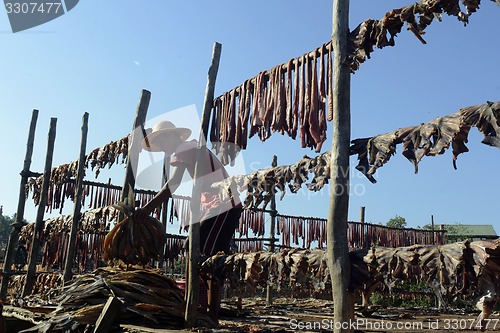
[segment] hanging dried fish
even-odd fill
[[[484,104],[468,107],[448,116],[439,117],[432,121],[420,125],[397,130],[393,132],[368,138],[352,140],[351,155],[357,154],[359,162],[356,168],[366,176],[372,183],[376,182],[373,176],[377,169],[383,166],[395,152],[397,144],[402,144],[404,156],[413,163],[416,172],[418,172],[418,164],[424,156],[434,156],[442,154],[452,144],[453,164],[455,168],[458,155],[468,151],[466,144],[470,127],[477,127],[484,136],[482,143],[500,148],[500,102],[488,102]]]
[[[390,11],[380,20],[375,20],[369,19],[363,22],[349,34],[348,56],[346,62],[350,67],[352,72],[358,70],[360,66],[367,58],[370,59],[370,55],[374,50],[375,47],[382,48],[395,45],[394,38],[401,30],[406,22],[409,30],[424,44],[426,43],[422,36],[425,32],[426,27],[431,24],[434,18],[441,20],[441,15],[445,13],[451,16],[455,16],[466,25],[468,21],[469,16],[479,8],[479,1],[470,1],[464,2],[466,9],[465,13],[461,9],[458,0],[444,0],[437,2],[430,0],[423,0],[408,6]]]
[[[327,68],[324,60],[325,52],[331,49],[331,41],[312,52],[289,60],[287,64],[278,65],[267,71],[263,71],[253,78],[246,81],[241,85],[225,93],[214,100],[210,133],[210,139],[213,149],[220,154],[218,144],[224,142],[233,143],[239,146],[235,149],[246,149],[246,137],[250,138],[257,134],[262,141],[267,140],[273,132],[286,133],[295,140],[298,130],[301,134],[301,142],[302,146],[320,151],[322,142],[326,139],[326,127],[325,104],[331,91],[331,84],[325,85],[327,70],[331,70],[331,66]],[[229,162],[225,153],[220,156],[224,163]],[[233,129],[237,133],[233,136],[227,134]],[[246,130],[247,121],[250,121],[250,131]],[[319,76],[316,62],[319,55]],[[232,110],[237,105],[236,118]],[[316,131],[311,133],[310,127]],[[242,128],[237,124],[242,124]]]

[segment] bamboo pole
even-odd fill
[[[434,246],[435,244],[436,246],[437,240],[435,230],[434,217],[435,216],[431,215],[431,228],[433,235]]]
[[[334,62],[334,75],[332,84],[334,88],[333,99],[334,111],[333,122],[333,134],[331,154],[330,187],[330,206],[327,225],[327,240],[328,262],[331,276],[333,297],[334,305],[334,333],[353,331],[349,323],[354,320],[354,311],[353,296],[348,290],[350,278],[350,265],[347,234],[348,226],[349,190],[350,123],[350,71],[348,65],[343,62],[348,55],[347,48],[349,29],[349,0],[333,0],[332,31],[332,39]]]
[[[142,133],[150,101],[151,93],[147,90],[143,89],[141,92],[140,98],[133,126],[132,131],[129,137],[129,146],[126,170],[126,174],[121,194],[121,201],[125,201],[129,193],[129,189],[133,190],[135,186],[135,178],[134,171],[136,171],[141,150],[141,141],[136,136],[138,132]],[[123,218],[122,213],[120,220]]]
[[[65,265],[63,279],[63,283],[65,284],[72,279],[72,271],[76,250],[75,248],[77,231],[80,223],[83,187],[83,179],[85,175],[85,166],[86,154],[85,156],[87,142],[88,126],[88,120],[89,114],[85,112],[82,120],[80,153],[79,157],[77,174],[76,178],[75,197],[73,215],[69,241],[67,247],[67,252],[65,260]]]
[[[361,232],[361,248],[364,248],[366,243],[365,240],[365,208],[363,205],[360,209],[360,214]]]
[[[201,128],[196,159],[195,170],[193,180],[193,186],[191,208],[191,218],[189,230],[188,263],[188,267],[186,280],[187,284],[185,320],[186,327],[196,327],[196,320],[199,297],[199,272],[198,265],[200,250],[200,213],[201,191],[197,178],[200,172],[200,159],[201,153],[206,147],[206,140],[208,136],[208,129],[210,114],[212,107],[216,80],[220,59],[222,45],[216,42],[214,44],[211,64],[209,68],[204,103],[201,120]]]
[[[275,247],[275,237],[276,215],[277,215],[276,208],[276,198],[274,193],[272,194],[270,205],[271,212],[270,214],[271,218],[270,223],[270,235],[271,239],[270,248],[271,253],[274,253]],[[268,284],[266,291],[266,303],[268,306],[273,304],[273,290],[272,286]],[[277,167],[277,157],[278,156],[274,155],[272,161],[272,167]]]
[[[108,178],[108,182],[106,187],[106,196],[105,205],[110,205],[111,199],[111,193],[112,179],[110,178]],[[82,185],[83,187],[83,182]]]
[[[444,229],[444,225],[442,224],[440,224],[440,229],[439,227],[440,233],[440,244],[443,245],[447,243],[446,238],[446,230]]]
[[[12,225],[12,230],[9,237],[3,269],[3,275],[0,288],[0,298],[5,298],[7,293],[8,283],[10,279],[11,268],[18,241],[19,233],[23,225],[26,197],[26,193],[25,188],[29,178],[32,174],[30,170],[33,151],[36,126],[39,111],[35,109],[32,114],[27,143],[26,155],[25,156],[23,168],[21,172],[21,178],[16,217],[14,222]]]
[[[25,283],[22,294],[22,298],[31,294],[36,278],[36,267],[41,244],[41,238],[44,227],[44,211],[45,213],[47,199],[51,173],[53,155],[56,132],[57,118],[51,118],[51,119],[48,137],[48,142],[43,179],[41,197],[39,202],[33,235],[33,239],[29,258],[28,269]]]
[[[162,187],[166,184],[170,176],[170,166],[171,156],[164,156],[163,162],[162,179]],[[166,232],[168,216],[168,203],[171,198],[167,198],[167,200],[162,204],[161,215],[161,222]],[[168,244],[164,244],[161,255],[159,259],[157,268],[162,269],[164,265],[165,249]]]

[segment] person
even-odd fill
[[[222,181],[229,176],[223,165],[219,160],[208,148],[204,147],[200,152],[198,177],[196,181],[197,185],[201,186],[201,205],[203,214],[200,220],[200,254],[206,256],[212,256],[222,251],[228,253],[230,249],[230,242],[238,225],[242,210],[242,206],[237,190],[233,189],[221,194],[218,188],[212,188],[212,184]],[[187,141],[191,134],[191,129],[176,127],[171,121],[160,121],[147,131],[142,143],[143,150],[154,152],[164,152],[166,157],[172,155],[170,163],[173,167],[171,176],[161,190],[145,205],[134,212],[135,218],[144,219],[173,194],[178,188],[186,171],[193,180],[198,149],[198,140]],[[220,307],[220,293],[223,281],[209,281],[208,301],[209,315],[214,322],[218,323],[218,314]]]
[[[14,263],[16,270],[20,271],[27,263],[28,255],[28,253],[24,243],[19,243],[15,253],[14,259]]]

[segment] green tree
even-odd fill
[[[12,228],[13,218],[8,216],[4,216],[3,213],[3,208],[4,207],[0,206],[0,239],[8,239],[9,236]]]
[[[387,227],[396,228],[405,228],[407,225],[406,219],[403,217],[396,215],[396,216],[390,219],[386,224]]]
[[[456,223],[452,224],[445,225],[446,234],[446,238],[448,242],[454,242],[463,241],[469,238],[470,233],[471,231],[469,227],[460,223],[454,222]],[[422,227],[424,229],[432,229],[432,225],[431,224],[427,224]],[[440,226],[434,226],[434,230],[439,230]]]

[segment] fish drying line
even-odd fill
[[[350,250],[366,248],[373,246],[381,246],[394,248],[418,244],[427,245],[441,245],[445,243],[445,230],[426,230],[410,228],[393,228],[376,224],[348,221],[348,244]],[[277,234],[281,236],[283,248],[291,248],[298,245],[304,249],[311,249],[311,245],[315,243],[317,248],[324,249],[326,244],[326,225],[327,219],[314,217],[293,216],[277,214],[278,222]]]
[[[351,250],[374,246],[397,247],[418,244],[432,245],[444,244],[444,230],[433,231],[408,228],[402,229],[383,226],[374,224],[354,222],[350,221],[348,231],[349,246]],[[110,223],[118,220],[119,211],[112,206],[107,206],[87,211],[82,213],[76,244],[77,261],[81,272],[85,272],[98,268],[102,261],[104,239],[111,227]],[[281,248],[292,248],[299,245],[303,248],[310,249],[312,244],[321,249],[326,245],[326,219],[314,217],[293,216],[277,214],[277,236],[281,235]],[[63,269],[67,252],[67,246],[72,218],[71,214],[46,220],[41,238],[44,244],[41,267]],[[265,212],[245,210],[236,229],[240,236],[234,239],[238,252],[254,252],[263,251],[266,243],[274,240],[265,237]],[[173,267],[174,262],[185,255],[184,246],[186,235],[167,234],[167,240],[165,248],[165,260],[168,267]],[[20,236],[20,242],[30,249],[33,234],[34,224],[28,224],[21,229]],[[256,237],[250,237],[248,230],[251,230]]]
[[[247,140],[256,135],[264,142],[275,132],[286,134],[294,140],[299,136],[302,148],[310,148],[319,153],[326,138],[326,120],[332,120],[333,115],[332,56],[332,42],[330,41],[312,51],[291,59],[286,63],[261,72],[229,91],[214,99],[211,116],[210,140],[213,148],[220,156],[221,161],[226,164],[232,163],[237,153],[247,148]],[[367,19],[349,34],[347,63],[353,74],[375,49],[395,45],[395,38],[406,22],[407,27],[422,43],[426,43],[422,36],[435,17],[439,22],[443,13],[456,17],[466,25],[470,15],[479,8],[480,1],[464,1],[465,12],[461,11],[459,1],[455,0],[424,0],[408,6],[388,12],[381,20]]]
[[[377,169],[384,165],[395,152],[397,143],[403,145],[403,153],[415,166],[417,172],[418,162],[425,156],[433,156],[441,154],[452,144],[454,166],[457,156],[461,153],[469,150],[466,146],[468,131],[475,126],[485,135],[483,143],[500,148],[498,139],[500,132],[500,102],[489,103],[468,107],[448,116],[440,117],[430,122],[365,139],[352,140],[351,154],[357,154],[360,162],[356,168],[362,172],[374,183],[373,175]],[[306,157],[293,165],[276,167],[258,171],[249,175],[232,177],[224,182],[225,186],[234,181],[241,190],[247,190],[247,196],[245,200],[245,207],[254,210],[263,204],[264,210],[272,196],[281,190],[281,199],[285,195],[287,186],[292,193],[297,193],[304,183],[309,190],[318,191],[328,182],[330,157],[328,151],[314,158]],[[307,219],[299,217],[290,217],[280,216],[278,220],[278,231],[282,236],[282,246],[299,245],[299,238],[302,238],[302,247],[309,247],[312,242],[317,241],[320,249],[325,241],[324,229],[326,223],[316,218],[312,218],[310,223],[304,223]],[[407,241],[414,242],[420,241],[429,244],[442,241],[440,235],[435,241],[433,236],[418,236],[410,234],[397,236],[388,231],[379,231],[386,229],[366,226],[363,228],[353,225],[349,228],[351,248],[375,244],[383,244],[387,246],[401,246],[408,245]],[[99,205],[116,203],[119,188],[110,184],[87,182],[85,194],[91,197],[89,206],[94,208]],[[68,190],[73,184],[67,180],[63,182],[65,171],[73,169],[66,165],[53,170],[55,188],[59,186],[62,190],[53,190],[51,202],[55,209],[63,202],[62,198],[74,191]],[[187,230],[189,218],[189,198],[175,198],[170,203],[170,223],[175,216],[181,221],[179,233]],[[258,236],[264,236],[265,217],[246,210],[243,221],[239,226],[240,235],[248,236],[249,228]],[[94,154],[99,162],[94,165],[100,167],[115,160],[118,154]],[[155,191],[137,190],[142,205],[155,195]],[[263,241],[249,243],[241,250],[257,250],[263,248]],[[98,239],[81,239],[79,244],[99,244],[101,236],[91,236]],[[34,194],[32,198],[37,198],[36,191],[39,178],[28,183]],[[180,244],[178,240],[171,240],[172,253],[179,253]],[[64,245],[65,240],[58,240],[52,248]],[[46,263],[57,262],[52,258],[46,258]],[[119,151],[105,148],[103,151]],[[314,176],[309,180],[309,173]],[[103,190],[116,191],[107,193]],[[102,159],[98,156],[108,156]]]
[[[75,245],[80,271],[84,272],[98,267],[102,260],[104,239],[111,228],[111,222],[118,222],[120,211],[116,209],[113,205],[110,205],[89,210],[82,213],[79,222],[80,226],[77,233],[77,239]],[[70,229],[73,219],[73,215],[65,215],[45,220],[43,232],[40,237],[43,242],[42,266],[49,268],[56,268],[63,269],[65,262]],[[189,221],[189,198],[175,195],[170,207],[170,222],[173,223],[174,217],[182,221]],[[28,224],[22,228],[19,237],[20,244],[25,244],[26,248],[30,250],[33,237],[34,224]],[[170,256],[173,251],[178,253],[182,248],[183,242],[180,242],[174,238],[168,241],[166,249]],[[145,193],[150,196],[155,194]],[[140,190],[136,193],[141,195]]]
[[[112,165],[119,163],[123,164],[126,163],[128,152],[128,136],[119,140],[111,142],[100,148],[95,149],[90,153],[86,157],[85,169],[91,168],[95,173],[96,178],[99,174],[101,169],[106,167],[111,168]],[[49,203],[53,203],[59,207],[59,203],[64,200],[63,197],[74,196],[74,190],[76,174],[78,169],[78,160],[70,163],[60,165],[52,169],[50,176],[51,191],[52,195]],[[40,200],[41,191],[44,175],[39,175],[35,178],[30,178],[26,190],[27,194],[31,191],[36,205]],[[93,183],[87,182],[87,186]]]
[[[442,154],[452,145],[453,165],[456,169],[457,156],[469,150],[465,144],[468,139],[468,133],[472,127],[476,127],[484,136],[482,143],[495,147],[500,148],[500,102],[487,102],[487,103],[464,108],[453,114],[441,117],[426,123],[367,138],[351,140],[351,155],[358,155],[359,164],[355,167],[373,183],[377,182],[373,176],[376,170],[388,162],[391,156],[395,154],[397,145],[403,145],[403,155],[415,166],[415,172],[418,172],[418,164],[424,156],[434,156]],[[236,186],[241,191],[247,191],[244,203],[246,208],[266,207],[274,195],[280,192],[280,200],[284,197],[288,188],[291,193],[297,193],[305,183],[308,190],[319,191],[328,183],[330,172],[330,152],[325,152],[315,157],[306,156],[301,160],[291,165],[280,166],[256,171],[250,174],[239,176],[233,176],[212,186],[226,192],[232,186]]]
[[[273,131],[286,132],[294,139],[299,131],[302,147],[314,148],[318,153],[326,137],[326,118],[331,119],[332,115],[331,100],[331,80],[325,80],[326,76],[331,78],[331,45],[330,41],[313,52],[312,61],[309,53],[302,57],[302,64],[298,59],[289,61],[286,69],[281,65],[274,68],[269,72],[262,72],[252,80],[247,80],[242,86],[241,93],[238,97],[236,90],[222,95],[224,101],[219,98],[215,99],[212,126],[210,137],[212,143],[217,142],[215,147],[221,154],[222,161],[228,163],[235,155],[235,151],[246,145],[246,131],[242,142],[240,132],[236,133],[236,128],[248,129],[248,120],[252,118],[251,136],[258,133],[263,142]],[[422,37],[424,30],[435,18],[440,19],[442,13],[455,16],[466,25],[469,16],[479,8],[479,1],[464,2],[466,13],[461,11],[458,1],[444,0],[436,2],[428,0],[387,13],[383,19],[378,21],[368,20],[359,25],[350,35],[349,56],[345,59],[353,72],[369,57],[375,45],[380,48],[394,45],[394,37],[400,32],[403,25],[407,23],[409,29],[424,43]],[[105,159],[120,150],[119,146],[107,152],[102,150],[104,164],[112,165],[117,157]],[[374,181],[365,164],[359,166],[367,177]],[[146,100],[138,109],[146,110],[149,103],[149,91]],[[74,174],[76,169],[74,164],[69,171]],[[125,157],[127,148],[120,152]],[[101,166],[97,162],[97,175]],[[328,117],[324,117],[328,105]],[[292,77],[292,66],[295,71]],[[238,116],[234,115],[237,108]],[[386,38],[389,32],[391,38]],[[237,121],[241,125],[236,127]],[[300,119],[300,130],[298,126]],[[237,135],[240,139],[236,140]]]
[[[481,299],[486,304],[485,298],[490,299],[496,289],[493,282],[500,273],[500,241],[496,240],[465,242],[436,245],[415,245],[407,247],[390,248],[377,246],[350,252],[351,264],[351,278],[349,288],[353,291],[360,291],[367,300],[376,285],[383,286],[390,292],[397,286],[407,281],[425,281],[440,302],[440,306],[444,306],[446,301],[460,295]],[[230,255],[219,254],[207,259],[202,265],[201,272],[209,276],[220,271],[227,280],[230,288],[240,297],[245,293],[253,294],[256,287],[264,287],[269,284],[275,285],[278,289],[291,288],[294,293],[310,290],[313,294],[330,290],[331,281],[327,263],[327,253],[323,250],[292,249],[273,253],[266,252],[246,253],[238,253]]]

